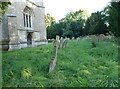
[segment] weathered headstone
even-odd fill
[[[72,40],[76,39],[74,38],[76,37],[72,37]]]
[[[63,42],[62,47],[62,48],[66,48],[68,40],[67,37],[66,37]]]
[[[69,42],[70,39],[71,38],[67,38]]]
[[[79,41],[80,39],[80,37],[76,37],[78,38],[75,40]]]
[[[96,37],[95,35],[91,35],[91,40],[92,46],[93,48],[97,46],[97,42]]]
[[[57,54],[59,45],[59,36],[56,36],[56,39],[53,44],[54,46],[53,54],[52,57],[49,68],[49,73],[51,73],[54,69],[56,65],[57,58]]]
[[[100,34],[100,41],[104,41],[105,35],[104,34]]]
[[[63,44],[63,38],[61,36],[60,40],[59,49],[61,49]]]

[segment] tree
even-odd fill
[[[51,25],[51,24],[56,22],[55,19],[55,17],[51,16],[48,12],[45,16],[46,28]]]
[[[55,38],[57,36],[55,35],[60,35],[61,33],[59,29],[59,24],[57,22],[56,24],[55,17],[51,16],[48,12],[45,16],[46,27],[47,33],[47,38],[50,39]]]
[[[76,38],[83,35],[82,34],[83,29],[87,16],[86,16],[84,11],[82,10],[78,10],[80,11],[72,12],[68,13],[65,18],[63,18],[58,22],[63,23],[63,28],[61,29],[65,29],[63,31],[63,35],[61,36],[65,37],[66,36],[70,38],[75,37]]]
[[[87,19],[83,33],[85,35],[91,34],[89,35],[94,34],[104,34],[108,32],[107,25],[105,23],[105,19],[103,18],[105,18],[103,14],[101,13],[103,12],[97,12],[99,11],[96,12],[91,14],[91,16]]]
[[[85,24],[85,28],[83,30],[83,36],[88,35],[89,34],[90,24],[90,18],[88,18]]]
[[[9,1],[5,2],[0,1],[0,23],[2,20],[2,18],[9,4],[10,6],[11,3]]]
[[[109,24],[109,29],[116,37],[120,37],[120,1],[116,2],[111,2],[111,5],[107,6],[109,7],[109,12],[108,10],[109,16],[108,15]]]
[[[58,35],[63,37],[69,37],[70,38],[75,37],[76,38],[82,35],[83,28],[86,20],[87,15],[86,17],[85,13],[87,13],[82,10],[78,10],[80,11],[72,12],[68,13],[65,18],[62,18],[61,21],[60,19],[58,23],[54,22],[51,23],[47,28],[47,38],[52,39],[50,38],[55,38],[57,34]],[[50,15],[47,16],[50,17]]]
[[[56,35],[59,35],[61,38],[62,34],[62,29],[61,24],[57,23],[52,23],[50,27],[49,25],[47,28],[47,38],[50,39],[54,38],[55,40]]]

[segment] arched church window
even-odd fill
[[[26,6],[24,10],[23,16],[24,22],[24,27],[29,28],[33,27],[32,26],[32,10],[28,7]]]

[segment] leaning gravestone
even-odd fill
[[[49,68],[49,73],[51,73],[54,69],[56,65],[57,58],[57,54],[59,45],[59,36],[56,36],[56,39],[53,44],[54,46],[53,54],[51,60]]]
[[[61,49],[63,44],[63,38],[61,36],[60,40],[59,49]]]
[[[62,47],[62,48],[66,48],[68,40],[67,37],[66,37],[63,42]]]
[[[76,39],[74,38],[76,37],[72,37],[72,40]]]

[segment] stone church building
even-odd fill
[[[46,32],[45,23],[45,17],[44,19],[45,11],[45,7],[43,5],[43,0],[17,0],[15,3],[15,0],[10,0],[11,4],[12,5],[9,5],[8,9],[5,14],[3,20],[0,32],[1,37],[0,38],[0,44],[3,50],[10,50],[19,49],[27,47],[32,47],[43,44],[47,44]]]

